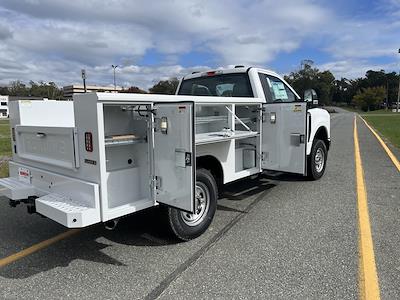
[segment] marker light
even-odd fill
[[[168,121],[167,117],[163,117],[161,118],[160,127],[161,131],[163,134],[167,134],[168,130]]]
[[[275,122],[276,124],[276,113],[275,112],[271,112],[270,117],[270,122],[274,124]]]
[[[93,152],[93,148],[92,133],[90,132],[85,132],[85,148],[87,152]]]

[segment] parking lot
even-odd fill
[[[15,298],[34,299],[53,298],[160,299],[248,298],[257,299],[357,299],[360,292],[359,245],[359,220],[356,187],[354,138],[353,125],[355,113],[341,111],[331,115],[332,144],[324,177],[318,181],[306,181],[302,177],[285,175],[266,176],[234,183],[225,188],[223,199],[219,201],[216,216],[208,231],[198,239],[184,243],[176,242],[164,229],[163,220],[158,210],[151,210],[123,219],[114,231],[108,231],[101,225],[73,232],[39,251],[21,252],[31,246],[63,233],[67,229],[38,215],[26,215],[26,207],[9,208],[6,199],[0,202],[0,260],[17,254],[16,260],[0,268],[0,298]],[[375,137],[362,121],[358,119],[358,136],[368,202],[370,221],[380,293],[382,299],[400,299],[400,187],[399,172]]]

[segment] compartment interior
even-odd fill
[[[231,117],[229,112],[226,108],[226,106],[232,106],[230,105],[217,105],[214,104],[210,105],[196,105],[196,134],[221,132],[227,129],[232,129],[230,123]]]
[[[249,131],[248,128],[254,132],[259,131],[259,105],[243,105],[239,104],[241,105],[235,105],[235,115],[237,116],[237,120],[235,117],[235,131]],[[246,129],[245,125],[248,127]]]
[[[109,209],[139,201],[151,201],[150,180],[150,160],[149,153],[151,153],[149,145],[149,124],[150,120],[149,113],[145,111],[150,109],[150,105],[104,105],[104,127],[105,143],[107,188]]]
[[[240,172],[240,171],[254,168],[258,166],[257,159],[257,152],[258,154],[257,148],[259,137],[250,137],[252,138],[240,139],[235,141],[235,172]]]

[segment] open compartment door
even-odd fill
[[[264,105],[264,114],[262,128],[262,148],[263,156],[262,163],[262,168],[268,170],[280,171],[306,175],[306,155],[307,129],[306,124],[307,106],[307,102],[293,102],[291,103],[273,103]]]
[[[181,102],[179,103],[156,103],[154,108],[156,112],[154,120],[154,163],[155,201],[193,213],[194,209],[195,170],[194,121],[194,102]]]

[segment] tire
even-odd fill
[[[316,180],[320,179],[323,175],[325,171],[326,167],[327,155],[327,149],[325,143],[321,140],[315,140],[313,143],[310,155],[308,158],[308,176],[310,180]]]
[[[197,214],[191,214],[180,210],[176,208],[168,207],[167,210],[167,217],[169,226],[173,234],[179,239],[183,241],[188,241],[197,237],[206,231],[211,223],[215,213],[217,204],[217,199],[218,191],[216,182],[211,173],[205,169],[198,169],[196,172],[196,196],[195,205],[197,205],[199,209]]]

